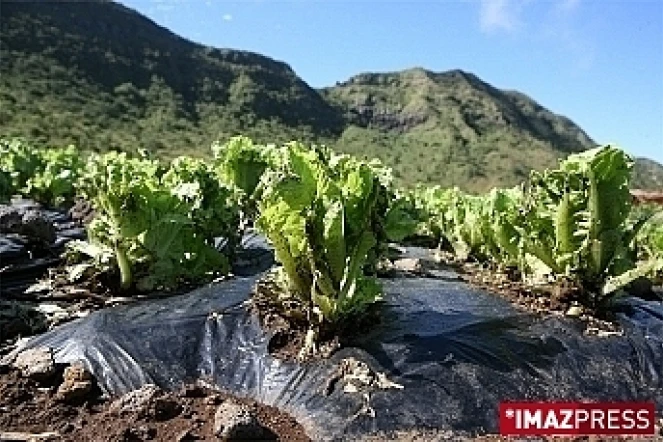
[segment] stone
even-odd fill
[[[76,199],[73,206],[69,211],[69,215],[73,220],[85,225],[89,224],[93,220],[95,215],[95,211],[93,206],[90,202],[83,199]]]
[[[211,395],[206,398],[205,397],[204,403],[207,405],[218,405],[222,403],[223,399],[220,395],[216,394],[211,394]]]
[[[393,267],[398,270],[411,273],[422,273],[424,270],[420,259],[416,258],[401,258],[403,259],[398,259],[393,262]]]
[[[64,379],[63,383],[59,386],[55,396],[56,400],[69,403],[74,403],[82,401],[92,391],[93,385],[93,378],[90,372],[89,373],[81,363],[76,363],[65,368],[63,377]]]
[[[148,384],[140,388],[128,393],[113,402],[109,408],[110,411],[116,414],[123,414],[134,413],[141,417],[150,417],[161,421],[170,419],[178,415],[181,410],[180,406],[171,394],[167,393],[157,386],[152,384]]]
[[[569,308],[566,312],[566,316],[571,317],[580,317],[583,313],[583,308],[580,306],[575,305],[570,307]]]
[[[223,440],[229,441],[236,440],[256,440],[265,439],[270,432],[259,424],[256,416],[248,406],[240,404],[231,400],[227,400],[219,406],[215,414],[214,421],[214,434]]]
[[[5,233],[16,233],[20,228],[22,221],[22,216],[20,212],[15,208],[8,206],[0,206],[0,232]]]
[[[76,430],[76,426],[71,422],[68,422],[64,424],[61,429],[60,428],[61,433],[66,434],[71,433]]]
[[[51,221],[46,218],[44,214],[36,210],[29,210],[24,213],[22,219],[21,234],[22,234],[33,240],[41,241],[47,244],[50,244],[54,242],[57,236],[55,227]]]
[[[123,433],[123,440],[152,440],[157,436],[157,431],[155,428],[144,425],[141,426],[126,428]]]
[[[192,429],[187,429],[179,433],[177,437],[176,435],[175,441],[178,442],[182,442],[191,440],[195,440],[197,439],[193,433]]]
[[[11,365],[20,371],[23,376],[34,380],[41,383],[52,381],[56,373],[56,366],[51,348],[41,347],[29,349],[19,353]]]
[[[130,392],[122,396],[113,402],[110,407],[110,411],[117,414],[138,413],[145,410],[149,403],[157,396],[163,393],[161,389],[157,386],[152,384],[148,384],[136,390]]]
[[[0,432],[0,441],[20,441],[41,442],[61,440],[60,434],[55,432],[34,433],[18,432]]]
[[[182,390],[182,394],[184,397],[193,398],[201,398],[206,396],[206,393],[204,388],[200,386],[196,385],[186,385]]]

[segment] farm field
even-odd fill
[[[525,184],[478,194],[437,186],[399,187],[390,169],[381,163],[298,142],[264,145],[241,136],[212,144],[208,160],[183,156],[165,162],[146,153],[88,153],[72,148],[40,148],[15,138],[0,143],[0,276],[2,280],[0,303],[0,427],[4,432],[45,433],[62,440],[186,440],[249,435],[254,438],[294,440],[367,439],[433,431],[433,436],[496,440],[495,403],[506,399],[651,400],[661,407],[663,384],[650,374],[661,360],[663,260],[663,211],[654,194],[631,194],[632,157],[610,144],[568,156],[556,168],[531,172]],[[624,358],[625,350],[641,356]]]
[[[663,440],[663,163],[662,2],[625,2],[484,0],[475,2],[372,2],[119,0],[53,1],[0,0],[0,441],[92,441],[280,440],[284,441]]]

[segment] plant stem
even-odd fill
[[[132,276],[131,267],[127,256],[122,246],[118,244],[115,249],[116,257],[120,272],[120,290],[127,290],[131,286],[132,282]]]

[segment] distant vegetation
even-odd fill
[[[495,89],[471,74],[459,70],[436,74],[419,68],[405,71],[387,74],[362,74],[334,87],[323,90],[323,95],[342,110],[349,125],[337,143],[339,149],[359,155],[376,156],[395,168],[396,177],[403,183],[411,184],[419,181],[447,185],[457,185],[472,190],[484,190],[494,186],[515,184],[523,180],[531,170],[554,166],[560,157],[595,146],[594,142],[579,128],[571,122],[546,110],[524,95]]]
[[[508,186],[526,179],[530,170],[556,166],[559,158],[596,146],[592,139],[568,119],[552,113],[521,93],[497,89],[464,71],[434,73],[419,68],[388,74],[361,74],[335,86],[316,91],[299,78],[288,65],[257,54],[206,47],[183,39],[124,6],[105,1],[79,3],[61,2],[3,2],[0,24],[0,136],[23,136],[40,143],[63,146],[71,143],[89,150],[128,150],[147,149],[167,158],[180,154],[207,156],[212,141],[243,133],[260,143],[279,143],[294,139],[324,144],[355,155],[380,158],[393,169],[398,184],[428,183],[454,185],[470,191],[482,191],[494,186]],[[635,182],[639,187],[659,188],[663,187],[663,167],[652,161],[637,162]]]
[[[133,149],[142,147],[170,156],[177,152],[207,153],[213,140],[243,133],[259,140],[279,142],[294,138],[306,140],[328,140],[339,135],[344,125],[339,114],[285,64],[251,53],[207,48],[180,38],[129,9],[114,3],[25,2],[3,4],[1,25],[2,59],[0,74],[0,126],[5,135],[21,135],[52,144],[73,143],[83,148],[100,149],[116,148]]]
[[[635,163],[634,172],[634,178],[632,182],[632,187],[638,189],[650,189],[663,191],[663,165],[652,160],[644,158],[638,158]]]

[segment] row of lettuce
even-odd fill
[[[144,291],[175,288],[186,282],[199,283],[227,273],[246,227],[254,225],[268,237],[282,266],[274,277],[285,298],[295,298],[322,319],[332,324],[345,316],[359,312],[379,298],[380,288],[374,275],[379,260],[386,253],[388,241],[401,241],[416,225],[396,202],[390,171],[376,162],[367,163],[346,155],[337,155],[322,147],[310,148],[295,142],[279,146],[254,145],[248,138],[238,137],[226,143],[212,145],[213,160],[205,160],[183,157],[164,163],[143,154],[131,156],[125,153],[83,154],[73,148],[36,148],[20,140],[4,141],[0,147],[0,200],[8,200],[16,193],[52,206],[71,206],[78,197],[93,203],[96,214],[87,227],[88,240],[69,243],[69,260],[79,263],[71,267],[72,278],[101,273],[115,276],[117,288]]]
[[[633,280],[646,277],[660,281],[663,269],[663,212],[655,207],[635,207],[628,187],[633,161],[622,151],[610,145],[567,157],[556,170],[532,171],[528,182],[518,187],[506,189],[493,189],[486,195],[478,196],[466,194],[456,189],[444,189],[437,187],[420,187],[403,195],[419,212],[419,233],[433,236],[450,248],[458,259],[479,261],[503,269],[516,269],[522,277],[533,282],[565,279],[580,288],[583,303],[596,307],[609,300]]]
[[[634,210],[628,184],[633,161],[622,151],[609,145],[569,157],[555,170],[533,172],[528,183],[512,189],[495,189],[481,197],[456,190],[422,186],[409,191],[394,187],[390,170],[375,161],[363,161],[347,155],[339,155],[323,147],[310,147],[294,142],[283,145],[257,145],[244,137],[236,137],[225,143],[212,145],[212,160],[181,157],[165,163],[143,154],[131,156],[125,153],[84,154],[73,148],[36,148],[18,139],[0,142],[0,201],[18,193],[52,206],[71,205],[77,197],[91,201],[97,214],[88,226],[88,241],[72,243],[68,256],[79,258],[76,275],[100,271],[116,275],[120,289],[152,290],[175,287],[185,281],[199,282],[227,273],[246,226],[255,225],[273,244],[280,267],[272,276],[280,300],[296,299],[310,322],[332,324],[360,313],[380,298],[381,288],[375,276],[379,263],[386,256],[388,243],[424,235],[452,251],[458,260],[475,260],[497,268],[513,268],[526,280],[567,279],[582,289],[584,302],[594,307],[612,298],[637,277],[660,278],[663,271],[663,218],[652,211]]]

